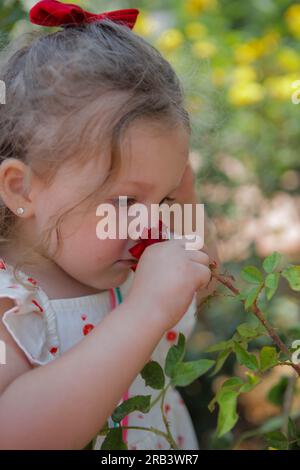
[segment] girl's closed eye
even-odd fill
[[[135,198],[127,198],[127,201],[124,197],[124,199],[120,198],[114,198],[109,201],[116,207],[122,206],[126,206],[126,200],[127,202],[127,206],[130,206],[138,202]],[[166,201],[171,202],[175,201],[175,198],[166,197],[161,200],[159,204],[160,205]]]

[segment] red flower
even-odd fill
[[[6,266],[3,260],[1,258],[0,260],[0,269],[1,269],[5,270],[6,268]]]
[[[119,22],[131,29],[134,27],[139,11],[138,9],[126,9],[118,10],[97,14],[89,12],[74,4],[64,3],[54,0],[41,0],[31,8],[29,12],[29,16],[30,22],[43,26],[51,26],[78,25],[102,20],[107,18],[117,23]]]
[[[130,249],[129,248],[129,252],[134,256],[132,257],[139,259],[146,248],[151,245],[162,241],[166,241],[168,239],[163,237],[163,224],[161,220],[159,220],[158,237],[155,237],[157,233],[157,229],[155,229],[151,228],[147,230],[148,234],[147,233],[147,238],[143,239],[145,238],[140,237],[140,241]],[[137,263],[131,266],[131,270],[135,271],[137,266]],[[151,229],[152,231],[153,236],[154,235],[155,238],[151,238]]]

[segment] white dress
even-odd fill
[[[108,314],[113,314],[111,296],[115,289],[81,297],[50,300],[43,289],[38,285],[38,281],[30,277],[30,273],[18,272],[27,288],[15,279],[12,266],[6,263],[4,259],[0,259],[0,298],[9,297],[15,301],[15,306],[5,312],[1,318],[6,328],[33,366],[42,366],[54,360],[84,338],[87,333]],[[165,414],[170,425],[170,430],[180,449],[191,450],[199,450],[198,442],[190,415],[177,389],[169,387],[165,397]],[[164,368],[164,361],[168,350],[172,344],[176,344],[180,331],[188,339],[192,332],[196,323],[195,313],[196,309],[196,295],[186,313],[176,325],[164,335],[151,355],[151,359],[160,363]],[[170,449],[170,445],[165,438],[148,431],[128,429],[126,433],[127,448],[141,450]],[[128,415],[126,426],[133,426],[154,427],[165,432],[165,428],[162,419],[159,400],[149,413],[133,412]],[[146,385],[139,373],[128,390],[127,398],[137,395],[152,395],[151,401],[159,394],[159,390],[155,390]],[[125,298],[135,274],[132,270],[124,283],[119,286],[122,297]],[[100,449],[105,437],[98,436],[93,449]],[[110,427],[114,426],[110,416],[108,420]]]

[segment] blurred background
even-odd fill
[[[180,77],[186,93],[186,106],[191,116],[193,128],[190,158],[195,173],[199,202],[203,202],[216,230],[216,237],[223,269],[237,277],[243,266],[250,264],[260,266],[262,258],[276,250],[285,256],[283,261],[300,264],[300,132],[300,104],[293,103],[292,94],[300,90],[300,57],[300,3],[287,0],[184,0],[144,0],[126,1],[74,0],[70,1],[96,13],[123,8],[138,8],[140,13],[134,30],[158,48],[171,63]],[[241,418],[232,432],[219,439],[215,439],[216,412],[210,413],[207,406],[222,381],[229,376],[243,373],[230,356],[221,371],[215,376],[205,376],[188,387],[179,389],[189,409],[202,449],[224,449],[228,448],[255,449],[265,448],[259,433],[264,429],[275,430],[282,410],[282,397],[290,371],[282,367],[275,367],[257,388],[241,397],[238,404]],[[239,323],[249,320],[238,301],[228,295],[220,295],[201,311],[196,330],[188,343],[187,360],[213,356],[204,352],[205,348],[217,342],[231,337]],[[283,283],[268,307],[267,315],[288,345],[294,339],[300,339],[300,310],[299,293],[288,290],[287,283]],[[0,32],[10,38],[39,27],[31,24],[28,19],[28,11],[37,1],[0,0]],[[300,398],[296,393],[292,408],[297,419],[300,409]],[[253,348],[266,344],[257,342]]]

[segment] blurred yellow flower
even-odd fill
[[[257,78],[257,74],[255,69],[249,65],[242,65],[235,67],[235,68],[232,72],[232,81],[235,82],[254,82]]]
[[[256,82],[241,82],[237,83],[229,89],[228,96],[229,102],[235,106],[242,106],[249,105],[257,103],[263,99],[264,95],[264,89],[262,85]]]
[[[183,43],[184,39],[184,37],[181,31],[177,29],[173,28],[172,28],[163,32],[159,38],[157,39],[156,44],[159,49],[167,53],[172,51],[176,49]]]
[[[294,4],[289,7],[286,11],[284,16],[289,30],[292,34],[294,36],[297,38],[300,38],[300,5],[298,4]]]
[[[214,67],[214,68],[212,71],[212,81],[215,86],[220,86],[224,84],[225,82],[226,75],[226,71],[224,68],[220,67]]]
[[[192,45],[192,50],[195,55],[196,56],[200,58],[209,58],[216,54],[217,50],[216,46],[211,42],[209,41],[197,41]]]
[[[196,40],[206,35],[207,31],[207,27],[199,22],[191,22],[186,25],[185,30],[186,36],[191,40]]]
[[[217,5],[217,0],[187,0],[185,3],[185,8],[188,14],[198,14],[202,12],[203,10],[215,8]]]
[[[144,13],[140,12],[140,13],[137,18],[136,25],[135,23],[134,31],[138,34],[145,37],[150,35],[156,30],[157,30],[158,25],[157,21],[156,21],[148,15]]]
[[[290,100],[293,92],[292,84],[298,77],[294,74],[287,74],[289,75],[276,76],[267,78],[264,82],[267,92],[271,97],[281,101]]]
[[[234,54],[235,60],[239,63],[250,63],[256,60],[259,56],[257,49],[250,43],[243,43],[245,44],[240,44],[235,47],[234,50]]]
[[[260,42],[261,46],[262,54],[267,54],[272,52],[279,45],[280,37],[279,33],[276,31],[269,31],[263,36],[258,40]]]
[[[275,32],[269,32],[264,36],[260,38],[256,38],[249,41],[243,44],[237,45],[234,50],[235,60],[239,63],[250,63],[267,54],[273,51],[273,49],[277,46],[279,39],[279,35]]]
[[[280,67],[285,70],[289,72],[300,71],[300,57],[296,51],[290,48],[286,47],[282,49],[281,49],[277,55],[277,62]]]

